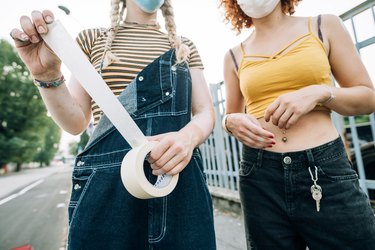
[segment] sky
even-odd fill
[[[208,83],[217,83],[222,81],[223,75],[223,58],[228,49],[235,46],[247,37],[251,31],[245,31],[241,35],[237,35],[228,24],[225,23],[222,9],[218,8],[218,0],[174,0],[173,3],[176,17],[177,33],[186,37],[194,42],[200,54],[205,67],[204,73]],[[19,18],[23,15],[29,15],[34,10],[51,9],[54,13],[56,18],[61,21],[73,37],[81,30],[86,28],[103,27],[109,27],[110,0],[93,1],[91,0],[20,0],[2,1],[7,3],[3,3],[0,9],[1,24],[0,29],[0,39],[5,39],[10,41],[9,32],[14,28],[19,28]],[[339,15],[365,1],[362,0],[303,0],[296,9],[295,15],[300,16],[315,16],[319,14],[332,14]],[[375,52],[374,46],[372,46],[370,53],[364,53],[363,59],[372,77],[375,82],[375,64],[374,60]],[[370,34],[375,35],[375,27],[361,25],[358,32],[363,39]],[[65,148],[69,141],[77,140],[78,136],[70,136],[65,132],[60,147]],[[68,7],[71,11],[70,15],[66,15],[63,11],[58,8],[59,4]],[[65,76],[69,76],[69,72],[63,67],[63,72]]]

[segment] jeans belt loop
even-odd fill
[[[307,149],[309,150],[306,150],[308,161],[310,167],[315,167],[314,157],[311,149]]]
[[[257,167],[261,167],[262,163],[263,154],[263,150],[261,149],[259,149],[258,152],[257,161],[256,165]]]

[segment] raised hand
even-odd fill
[[[61,61],[46,44],[41,37],[40,34],[46,34],[48,30],[47,24],[54,22],[54,16],[52,12],[45,9],[43,12],[37,11],[32,11],[31,18],[27,16],[21,16],[20,21],[21,29],[14,28],[10,33],[15,43],[16,48],[19,55],[28,68],[31,73],[36,79],[44,81],[50,81],[58,79],[61,75],[60,69],[61,65]]]

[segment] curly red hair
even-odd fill
[[[237,2],[237,0],[220,0],[220,6],[223,6],[225,10],[225,19],[229,22],[230,22],[233,27],[233,29],[238,31],[240,33],[243,28],[250,28],[252,25],[252,19],[245,14],[240,7]],[[290,14],[290,15],[294,14],[295,10],[295,8],[301,0],[281,0],[282,11],[286,14]]]

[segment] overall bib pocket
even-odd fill
[[[83,199],[86,192],[90,185],[91,181],[94,176],[96,172],[96,170],[90,169],[81,169],[77,170],[74,170],[72,176],[72,190],[71,197],[68,210],[69,220],[69,225],[71,224],[75,216],[77,210],[80,204]]]

